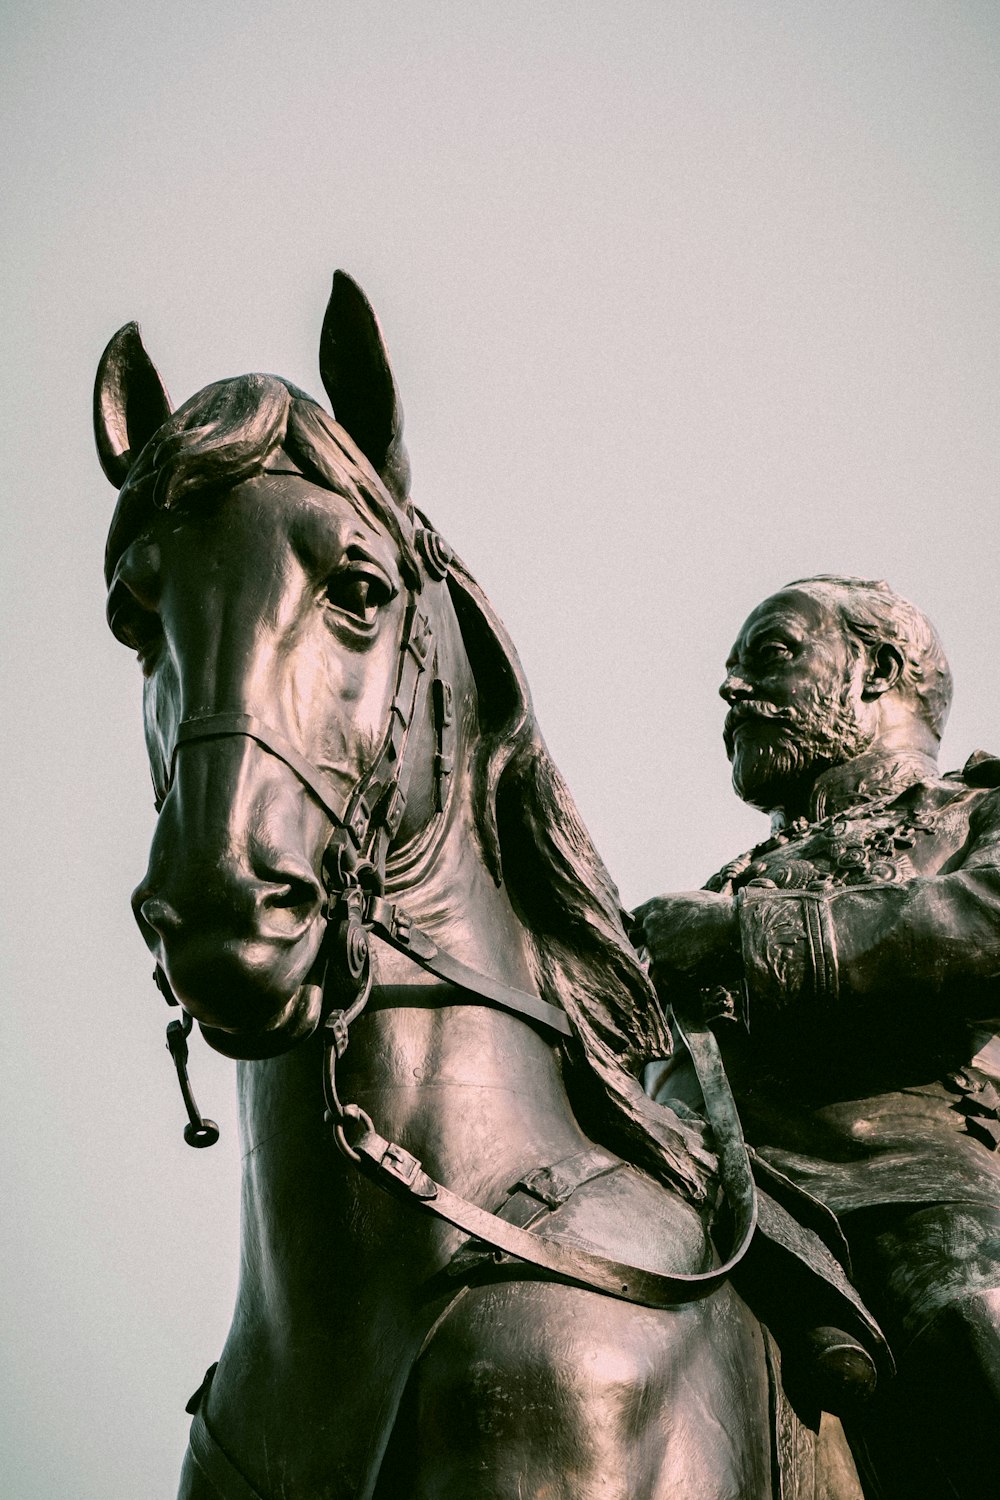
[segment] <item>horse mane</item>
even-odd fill
[[[542,996],[566,1009],[576,1036],[563,1046],[567,1085],[577,1117],[588,1132],[662,1179],[670,1180],[695,1202],[705,1202],[716,1159],[706,1147],[704,1125],[651,1101],[636,1076],[645,1062],[670,1055],[673,1046],[669,1025],[653,988],[627,936],[618,891],[584,827],[572,797],[541,736],[524,676],[512,642],[483,592],[457,557],[449,574],[450,590],[478,691],[481,735],[475,768],[477,825],[486,863],[498,883],[502,880],[530,939],[535,981]]]
[[[706,1201],[716,1159],[706,1147],[704,1123],[652,1102],[636,1076],[645,1062],[668,1055],[673,1047],[669,1023],[626,934],[618,892],[594,847],[537,727],[529,690],[512,643],[484,593],[460,560],[454,558],[447,580],[477,688],[481,729],[475,771],[477,828],[486,864],[497,883],[504,883],[529,939],[535,982],[541,994],[567,1012],[575,1035],[563,1045],[566,1082],[577,1118],[588,1133],[679,1188],[696,1203]],[[192,508],[270,467],[295,466],[310,480],[343,496],[367,519],[373,519],[395,538],[407,586],[418,589],[421,575],[414,544],[416,523],[427,518],[391,497],[348,433],[305,393],[279,377],[253,373],[205,387],[176,410],[139,453],[122,488],[110,530],[105,563],[108,582],[125,547],[147,529],[156,510]]]

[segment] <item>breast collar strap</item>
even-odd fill
[[[336,1068],[348,1045],[350,1024],[361,1011],[359,1006],[352,1013],[332,1012],[324,1026],[324,1085],[327,1108],[326,1119],[342,1152],[385,1191],[452,1225],[491,1250],[499,1264],[508,1257],[536,1267],[561,1280],[622,1300],[653,1308],[664,1308],[704,1297],[719,1288],[746,1256],[757,1228],[757,1198],[741,1127],[715,1038],[702,1021],[687,1026],[684,1035],[703,1091],[720,1161],[720,1184],[728,1199],[733,1222],[733,1246],[725,1259],[696,1272],[655,1272],[539,1233],[532,1227],[519,1226],[452,1191],[425,1171],[422,1162],[402,1145],[381,1135],[363,1107],[339,1099]]]

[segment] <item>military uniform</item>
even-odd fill
[[[926,756],[872,752],[825,773],[816,782],[810,812],[719,872],[706,887],[736,897],[744,992],[732,1001],[733,1020],[717,1027],[748,1140],[763,1163],[836,1214],[848,1239],[866,1298],[900,1346],[922,1331],[951,1300],[1000,1284],[1000,761],[979,752],[961,772],[942,776]]]

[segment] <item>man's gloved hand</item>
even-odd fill
[[[637,907],[633,915],[632,938],[649,951],[653,981],[667,997],[675,986],[684,990],[738,987],[742,974],[739,929],[734,900],[729,895],[699,890],[655,897]]]

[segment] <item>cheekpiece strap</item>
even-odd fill
[[[390,709],[388,725],[376,758],[351,795],[343,820],[358,849],[364,848],[372,827],[384,828],[387,836],[382,842],[386,847],[398,830],[405,808],[407,779],[410,770],[405,757],[406,741],[420,702],[420,688],[433,648],[433,632],[429,617],[412,600],[408,607],[401,640],[396,688]]]
[[[173,779],[173,768],[180,746],[204,739],[238,736],[249,737],[286,764],[325,810],[336,828],[346,830],[355,849],[363,850],[374,828],[385,831],[384,845],[388,846],[400,826],[405,806],[405,789],[401,784],[405,768],[404,754],[408,733],[420,701],[419,687],[433,649],[433,634],[429,617],[411,600],[405,618],[400,649],[396,688],[383,741],[375,760],[350,794],[343,794],[323,772],[303,757],[287,739],[257,717],[238,712],[195,716],[183,721],[178,729],[166,791]]]

